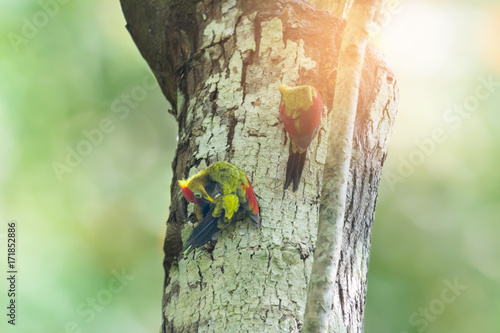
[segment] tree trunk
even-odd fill
[[[121,0],[128,28],[141,53],[150,66],[172,107],[170,111],[179,123],[177,152],[173,165],[174,177],[171,190],[171,203],[164,248],[165,286],[162,310],[162,332],[299,332],[301,328],[316,236],[323,171],[327,155],[329,109],[325,108],[318,135],[309,148],[298,192],[283,191],[288,152],[287,139],[279,117],[279,83],[314,85],[322,95],[325,107],[332,105],[335,82],[338,53],[345,22],[325,11],[317,10],[305,1],[211,1]],[[368,47],[361,83],[349,180],[343,239],[330,325],[330,332],[361,332],[366,290],[366,277],[372,224],[380,176],[395,115],[398,95],[394,76],[381,55],[373,47]],[[176,180],[184,178],[221,159],[242,167],[252,183],[260,206],[262,226],[258,231],[247,221],[238,221],[216,236],[216,241],[195,251],[187,258],[177,258],[183,243],[189,235],[195,220],[192,207],[186,203]]]
[[[329,11],[333,14],[341,18],[346,18],[354,0],[311,0],[309,1],[317,7],[317,8]]]
[[[337,286],[336,279],[343,236],[346,206],[348,181],[351,176],[349,172],[353,149],[353,138],[365,52],[368,39],[368,28],[372,21],[378,0],[355,0],[349,14],[349,19],[344,32],[339,55],[335,95],[332,107],[332,112],[328,126],[332,132],[329,136],[328,147],[328,155],[323,174],[324,179],[319,210],[319,215],[317,239],[307,296],[306,308],[304,316],[304,333],[327,333],[332,321],[332,312],[333,296]]]

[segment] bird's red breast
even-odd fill
[[[297,139],[303,137],[312,137],[321,120],[323,108],[323,104],[321,96],[314,87],[307,85],[293,87],[285,85],[280,85],[280,91],[282,95],[280,106],[280,114],[286,130],[291,136]]]

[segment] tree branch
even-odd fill
[[[330,118],[329,157],[325,165],[324,180],[321,197],[317,241],[310,282],[308,290],[303,332],[327,332],[328,328],[340,252],[347,194],[347,187],[352,150],[352,146],[361,75],[368,36],[368,26],[371,22],[377,6],[377,0],[359,0],[354,2],[350,13],[339,56],[338,71],[331,117]]]

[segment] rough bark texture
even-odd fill
[[[340,318],[343,313],[332,313],[333,298],[342,241],[350,163],[352,154],[353,138],[363,64],[368,37],[368,26],[371,24],[378,0],[355,0],[349,15],[349,19],[344,33],[339,55],[336,86],[330,119],[328,125],[332,132],[329,136],[327,158],[323,175],[323,186],[321,194],[317,240],[307,297],[306,308],[304,319],[304,333],[327,333],[330,325],[338,327],[336,317]]]
[[[149,64],[172,107],[171,111],[179,125],[177,153],[173,163],[174,179],[171,190],[171,203],[164,248],[165,286],[162,332],[300,332],[306,300],[306,290],[312,262],[311,252],[315,246],[319,205],[329,132],[326,107],[318,135],[310,147],[298,192],[283,191],[288,151],[286,135],[278,117],[280,94],[277,88],[279,83],[313,85],[320,91],[327,106],[332,104],[334,87],[338,52],[345,23],[327,12],[315,10],[307,1],[211,1],[121,0],[128,28],[141,53]],[[367,51],[356,122],[354,151],[351,166],[344,235],[338,277],[338,291],[334,300],[335,324],[352,332],[361,331],[366,288],[366,279],[371,229],[380,175],[396,110],[397,92],[393,75],[380,54],[370,46]],[[189,258],[177,259],[183,241],[189,236],[195,219],[191,206],[186,203],[176,182],[219,160],[233,162],[244,170],[254,186],[261,210],[262,228],[255,230],[249,221],[240,221],[227,228],[209,245],[197,250]]]
[[[353,0],[310,0],[310,2],[320,9],[329,11],[333,14],[339,17],[343,18],[347,17],[349,11],[352,4]]]

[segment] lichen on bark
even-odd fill
[[[326,12],[320,11],[303,1],[199,1],[121,0],[128,28],[139,49],[155,74],[164,93],[173,106],[172,111],[179,125],[179,138],[173,168],[174,174],[171,191],[171,203],[164,248],[165,290],[162,311],[162,332],[299,332],[301,328],[308,280],[316,237],[319,202],[327,153],[329,111],[326,107],[318,135],[311,144],[299,188],[296,193],[283,190],[288,152],[288,141],[279,117],[279,83],[313,85],[320,91],[327,106],[331,105],[334,95],[327,93],[335,82],[335,71],[344,22]],[[366,266],[369,249],[369,239],[381,165],[385,157],[386,143],[374,129],[387,121],[390,129],[395,111],[392,103],[384,114],[373,102],[380,86],[388,85],[385,76],[393,78],[383,59],[373,48],[368,48],[369,60],[365,65],[358,109],[359,114],[382,113],[357,120],[355,133],[359,159],[353,159],[346,225],[347,247],[342,249],[343,260],[339,267],[339,288],[344,294],[335,295],[334,310],[341,309],[338,318],[345,327],[360,327],[362,321],[352,325],[351,317],[359,321],[364,303],[363,269],[355,269],[361,274],[352,274],[351,267]],[[252,182],[260,206],[262,227],[257,231],[249,221],[238,221],[217,235],[215,241],[179,260],[178,255],[195,222],[193,210],[185,201],[176,180],[185,178],[212,163],[225,160],[240,166]],[[353,303],[345,296],[353,284],[344,284],[344,276],[359,280]],[[374,130],[367,132],[368,123]]]
[[[240,221],[228,227],[216,237],[217,242],[210,254],[204,248],[195,251],[195,256],[179,260],[169,271],[170,282],[164,291],[170,300],[163,309],[167,325],[179,331],[191,326],[195,317],[198,331],[257,331],[274,327],[280,331],[298,331],[304,307],[307,278],[310,268],[310,257],[303,254],[304,249],[314,245],[322,167],[325,161],[328,130],[323,122],[318,137],[312,144],[303,175],[304,180],[297,193],[283,192],[283,182],[288,150],[284,133],[278,118],[279,92],[277,88],[281,81],[296,85],[301,70],[313,70],[316,66],[315,61],[306,57],[303,42],[284,41],[282,22],[278,17],[260,23],[261,38],[255,39],[252,29],[235,27],[237,43],[232,43],[233,52],[227,52],[227,41],[206,48],[221,47],[230,57],[223,60],[212,58],[211,61],[219,61],[221,71],[208,76],[203,85],[208,90],[204,98],[198,94],[195,102],[190,102],[187,110],[190,121],[199,123],[201,132],[194,138],[196,159],[212,161],[227,160],[242,167],[252,181],[260,206],[263,229],[255,230],[248,221]],[[243,59],[248,51],[253,51],[257,41],[259,58],[268,60],[243,66]],[[215,92],[218,97],[213,101],[215,112],[205,117],[201,111],[205,108],[207,99]],[[223,20],[214,26],[226,27],[218,31],[222,34],[232,24]],[[242,17],[240,23],[248,25],[252,15]],[[232,120],[224,123],[222,116],[230,111]],[[191,133],[183,132],[179,140],[189,140]],[[208,35],[214,40],[223,40],[214,36],[216,29],[211,29]],[[196,172],[199,166],[193,166],[188,174]],[[245,82],[240,82],[246,69]],[[251,315],[243,321],[242,317]]]

